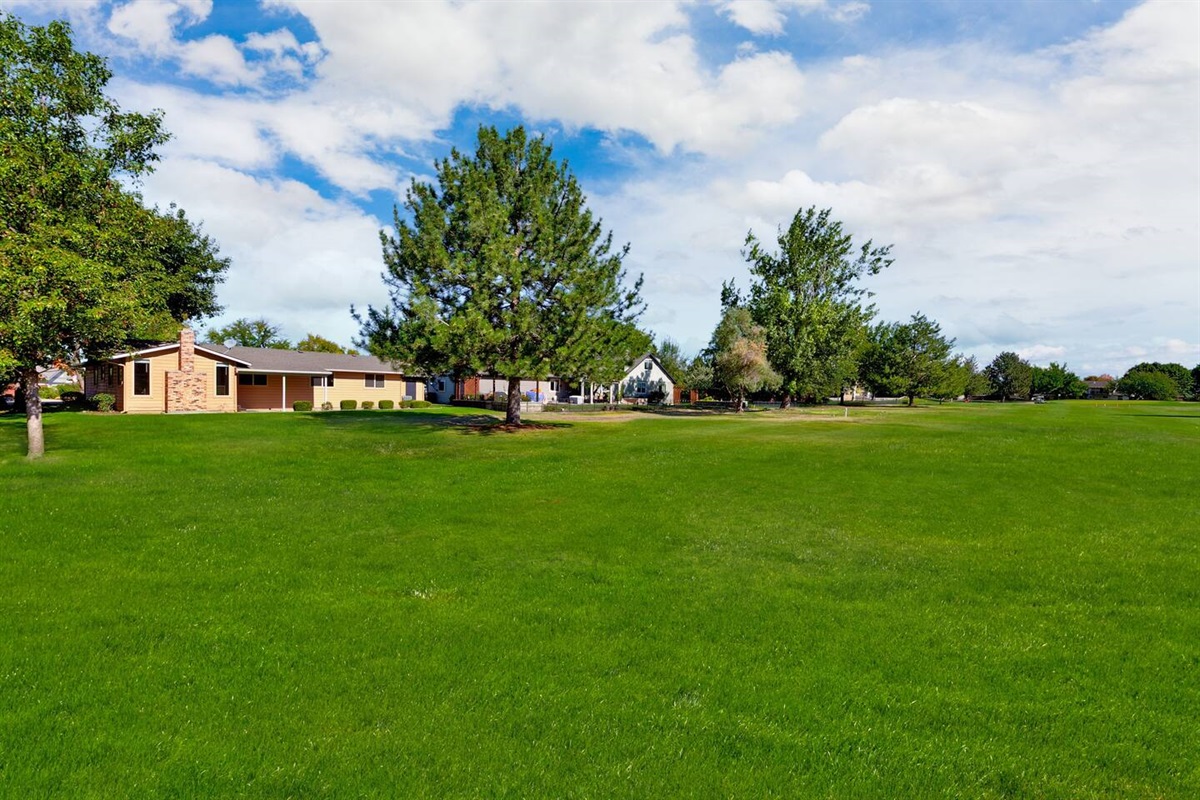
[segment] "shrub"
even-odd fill
[[[73,404],[79,404],[85,401],[85,397],[83,393],[75,390],[68,390],[60,393],[59,397],[64,403]]]
[[[380,410],[390,410],[394,408],[394,401],[389,399],[385,399],[380,401],[378,405]]]
[[[369,400],[362,402],[361,407],[364,410],[370,410],[374,408],[374,402]]]
[[[562,405],[557,403],[545,403],[543,406],[543,411],[550,412],[554,412],[562,410]]]
[[[97,411],[106,412],[112,411],[115,405],[116,398],[112,394],[106,393],[97,393],[92,396],[91,400]]]
[[[333,410],[333,404],[328,401],[321,403],[321,411],[329,411]]]
[[[345,399],[346,400],[341,400],[339,405],[341,410],[352,410],[356,409],[357,405],[357,401],[353,400]]]
[[[304,412],[311,411],[313,407],[313,403],[309,401],[298,400],[293,402],[293,410],[299,412]]]
[[[42,399],[57,399],[60,395],[60,391],[58,387],[52,386],[39,386],[38,391],[39,397]]]
[[[433,405],[431,402],[424,400],[414,400],[410,402],[412,408],[425,408],[430,407]]]
[[[400,408],[411,408],[414,401],[405,399],[401,401]]]

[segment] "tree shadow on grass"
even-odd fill
[[[1141,417],[1167,418],[1176,419],[1200,419],[1200,414],[1179,414],[1157,413],[1127,413],[1122,416]]]
[[[432,432],[450,430],[465,435],[521,434],[547,430],[567,429],[574,426],[567,422],[528,421],[519,426],[505,425],[502,417],[482,413],[460,414],[420,411],[330,411],[326,412],[301,412],[306,420],[334,427],[353,427],[370,426],[384,430],[388,428],[401,427]]]

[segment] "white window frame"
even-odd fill
[[[215,367],[214,396],[221,397],[227,397],[231,396],[231,380],[232,376],[229,365],[217,363]],[[225,379],[224,393],[221,392],[220,374],[223,368],[226,374]]]

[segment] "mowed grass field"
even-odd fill
[[[1078,403],[777,412],[697,417],[546,418],[554,426],[513,434],[472,427],[479,412],[418,411],[192,416],[48,416],[49,457],[25,463],[22,417],[0,417],[0,797],[511,797],[594,798],[935,797],[1192,798],[1200,796],[1200,404]]]

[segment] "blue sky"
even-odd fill
[[[452,146],[470,150],[477,125],[523,125],[546,135],[571,166],[617,241],[631,243],[628,270],[645,275],[646,327],[698,351],[716,323],[722,280],[748,281],[740,247],[749,229],[768,239],[803,206],[829,207],[856,237],[894,245],[895,265],[870,282],[881,319],[898,320],[923,311],[984,363],[1002,350],[1015,350],[1036,363],[1066,362],[1079,373],[1119,372],[1141,360],[1200,362],[1200,4],[1189,2],[867,2],[863,0],[739,0],[709,3],[491,2],[484,3],[150,0],[1,2],[0,7],[35,25],[59,16],[73,22],[80,46],[107,56],[116,75],[110,89],[127,109],[162,108],[174,137],[142,191],[152,203],[176,202],[204,224],[234,262],[221,296],[227,318],[266,316],[296,339],[311,331],[348,343],[357,332],[348,307],[385,303],[377,235],[411,179],[423,179]]]

